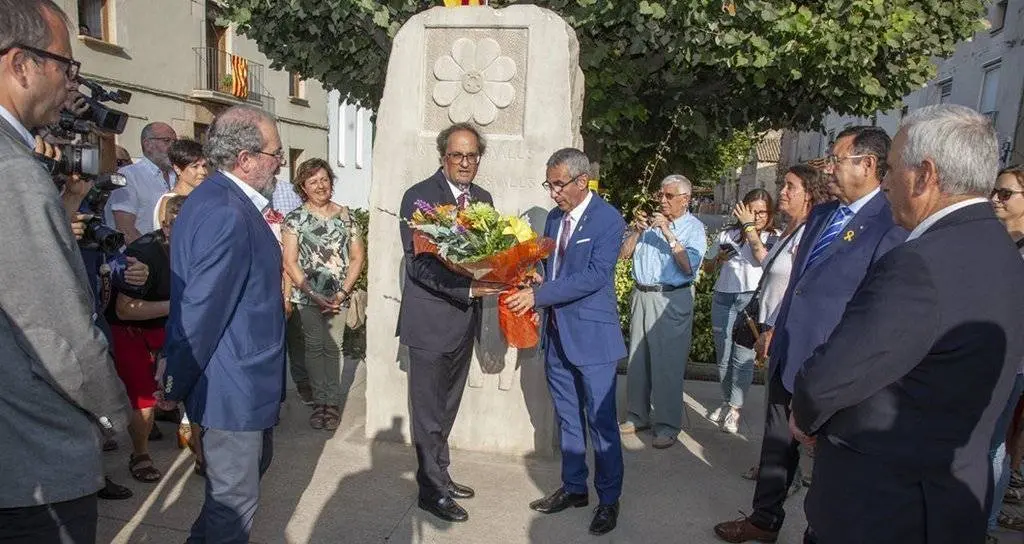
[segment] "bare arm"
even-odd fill
[[[631,259],[640,237],[641,232],[636,230],[630,229],[623,242],[620,250],[619,259],[622,260],[626,260]]]
[[[130,244],[134,241],[142,236],[135,226],[136,216],[128,212],[118,211],[113,211],[113,215],[115,224],[115,229],[125,235],[125,240],[126,244]]]
[[[122,320],[129,321],[141,321],[166,317],[169,313],[170,301],[147,301],[131,297],[122,293],[118,293],[115,309],[117,317]]]
[[[363,242],[360,237],[352,237],[349,242],[349,265],[343,287],[346,294],[351,293],[362,272],[365,262],[365,250]]]

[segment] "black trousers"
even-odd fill
[[[472,354],[473,338],[471,333],[456,350],[444,353],[409,347],[409,390],[411,410],[412,436],[418,460],[417,480],[420,498],[433,501],[449,495],[447,488],[451,480],[448,471],[450,460],[448,439],[456,418],[467,379]]]
[[[7,544],[95,544],[98,518],[97,496],[93,494],[78,499],[36,506],[0,509],[0,543]]]
[[[784,522],[785,512],[783,505],[800,460],[799,449],[799,442],[791,435],[788,424],[790,412],[791,393],[786,390],[782,382],[780,372],[772,372],[769,379],[766,404],[767,411],[757,480],[753,502],[753,513],[750,517],[751,523],[760,528],[772,531],[778,531]]]

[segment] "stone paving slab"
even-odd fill
[[[290,399],[282,413],[282,423],[275,431],[274,461],[263,482],[261,504],[252,536],[255,543],[500,543],[597,542],[620,543],[675,542],[699,544],[718,542],[710,529],[716,522],[739,517],[738,509],[748,512],[754,485],[738,476],[755,461],[759,448],[764,389],[758,385],[751,389],[740,435],[726,435],[704,418],[707,409],[716,407],[720,393],[717,383],[690,381],[686,383],[687,424],[678,445],[663,451],[650,447],[651,436],[643,433],[623,438],[626,470],[619,527],[600,539],[586,533],[593,508],[579,508],[548,516],[529,510],[526,504],[559,486],[559,460],[548,457],[525,458],[453,450],[452,473],[456,480],[474,486],[478,497],[461,502],[470,513],[469,523],[449,525],[418,509],[415,502],[415,457],[411,448],[401,443],[365,440],[363,430],[365,365],[349,360],[345,383],[350,392],[343,410],[343,424],[334,435],[310,429],[306,422],[310,409]],[[172,424],[161,423],[166,439],[152,444],[152,456],[166,476],[158,485],[134,482],[127,471],[127,437],[121,437],[122,450],[106,454],[106,467],[115,480],[134,489],[136,496],[129,501],[101,501],[99,542],[130,543],[183,543],[202,502],[204,480],[192,474],[189,452],[178,450],[172,440]],[[788,519],[778,542],[799,544],[804,526],[803,491],[787,502]],[[1007,533],[1003,543],[1024,543],[1020,535]]]

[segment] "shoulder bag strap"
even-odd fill
[[[764,265],[762,275],[756,288],[752,299],[757,299],[762,289],[766,277],[772,265],[782,252],[786,250],[786,247],[795,235],[801,231],[805,225],[801,225],[789,235],[782,240],[779,244],[779,250]]]

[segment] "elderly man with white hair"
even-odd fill
[[[912,231],[906,241],[888,252],[868,272],[829,339],[807,360],[795,378],[790,425],[796,438],[816,448],[814,482],[804,503],[811,534],[817,541],[830,543],[984,543],[991,484],[988,449],[1024,351],[1024,290],[1024,262],[985,198],[993,187],[998,167],[996,134],[987,118],[968,108],[948,104],[919,109],[903,120],[888,157],[890,169],[882,185],[897,224]]]
[[[693,287],[707,245],[704,225],[688,211],[692,188],[691,182],[685,176],[674,174],[663,179],[659,195],[661,209],[650,218],[641,213],[636,217],[621,250],[620,259],[632,258],[635,286],[631,301],[631,318],[627,386],[628,419],[620,425],[620,433],[631,434],[654,427],[653,447],[661,449],[675,445],[682,423],[682,403],[684,375],[692,340],[693,306]]]

